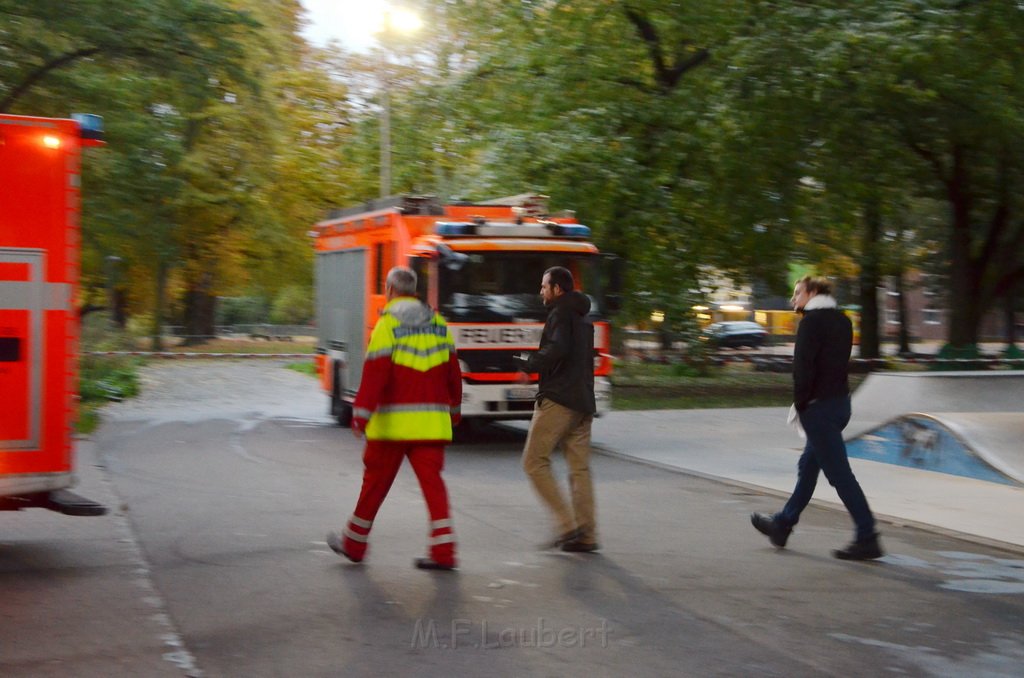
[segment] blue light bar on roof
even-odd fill
[[[101,140],[104,138],[104,130],[103,119],[101,116],[92,114],[76,114],[70,116],[79,124],[80,134],[81,138]]]
[[[443,236],[475,235],[476,231],[476,225],[472,223],[462,222],[438,222],[435,226],[435,234]]]
[[[435,233],[443,237],[469,236],[519,238],[527,237],[534,238],[549,238],[554,237],[580,239],[589,239],[591,235],[591,228],[578,224],[564,224],[552,222],[530,223],[521,224],[517,223],[487,222],[482,223],[464,222],[436,222],[435,227]]]
[[[585,225],[575,224],[560,224],[558,228],[559,234],[568,237],[590,238],[591,234],[591,229]]]

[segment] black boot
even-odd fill
[[[769,537],[771,543],[778,548],[784,548],[792,531],[792,527],[783,527],[776,521],[774,517],[764,514],[755,512],[751,514],[751,524],[761,533]]]
[[[843,560],[870,560],[881,558],[884,554],[879,543],[879,536],[876,532],[867,539],[854,541],[845,547],[841,549],[831,552],[835,558]]]

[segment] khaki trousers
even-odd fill
[[[574,411],[548,399],[541,399],[535,407],[522,459],[523,468],[540,498],[553,513],[558,524],[558,534],[564,534],[577,528],[582,530],[581,542],[596,543],[596,529],[593,488],[589,465],[591,449],[591,429],[593,416]],[[568,505],[551,471],[551,456],[558,445],[562,446],[568,470],[572,509]]]

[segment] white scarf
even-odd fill
[[[826,308],[837,308],[837,301],[830,295],[825,295],[819,294],[814,296],[805,304],[804,311],[808,311]]]

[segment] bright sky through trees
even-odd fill
[[[401,32],[415,31],[419,27],[420,21],[417,15],[395,4],[377,0],[300,0],[307,11],[308,24],[302,35],[317,46],[323,46],[331,39],[337,40],[344,48],[355,51],[366,51],[375,41],[375,36],[383,27],[385,13],[390,11],[390,20],[394,28]]]

